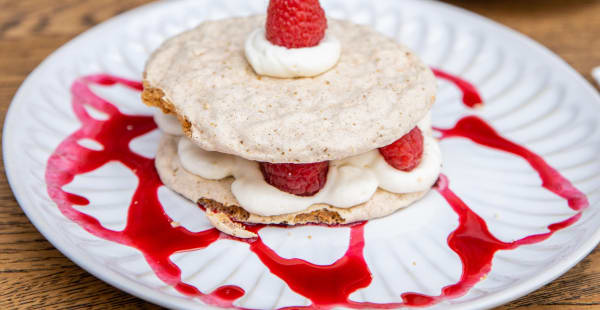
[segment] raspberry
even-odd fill
[[[395,142],[387,146],[380,148],[379,151],[389,165],[399,170],[407,172],[412,170],[420,164],[423,152],[423,136],[421,131],[417,126],[415,128]]]
[[[320,5],[319,0],[270,0],[267,14],[266,29],[266,37],[272,44],[289,48],[294,48],[311,47],[317,45],[324,37],[327,26],[327,22],[324,11]]]
[[[264,163],[260,163],[260,168],[266,182],[275,187],[283,191],[300,196],[312,196],[322,189],[325,184],[329,167],[329,162],[323,162],[303,164],[294,164],[288,163],[280,164]]]

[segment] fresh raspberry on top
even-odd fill
[[[407,172],[412,170],[420,164],[423,152],[424,139],[421,131],[417,126],[415,128],[395,142],[387,146],[380,148],[379,151],[389,165],[399,170]]]
[[[323,162],[304,164],[294,164],[288,163],[280,164],[264,163],[260,163],[260,168],[266,182],[283,191],[300,196],[312,196],[322,189],[325,184],[329,167],[329,162]]]
[[[267,13],[266,30],[266,37],[272,44],[289,48],[299,48],[316,46],[324,37],[327,26],[327,22],[324,10],[320,6],[319,0],[270,0]]]

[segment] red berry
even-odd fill
[[[421,131],[417,126],[415,128],[395,142],[387,146],[380,148],[379,151],[389,165],[399,170],[409,172],[420,164],[423,152],[423,136]]]
[[[327,26],[327,21],[324,10],[320,6],[319,0],[270,0],[267,13],[266,30],[266,37],[272,44],[289,48],[294,48],[311,47],[317,45],[324,37]]]
[[[303,164],[296,164],[286,163],[280,164],[264,163],[260,163],[260,168],[266,182],[275,187],[283,191],[300,196],[312,196],[322,189],[325,184],[329,167],[329,162],[323,162]]]

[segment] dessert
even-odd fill
[[[332,19],[326,20],[317,0],[297,1],[272,0],[267,15],[210,21],[166,41],[148,61],[144,75],[143,102],[161,109],[154,118],[163,132],[155,163],[160,178],[166,186],[206,208],[208,219],[221,231],[242,238],[256,237],[244,224],[345,224],[385,216],[416,201],[425,195],[438,178],[441,164],[440,150],[431,134],[429,110],[435,99],[435,79],[431,71],[407,48],[367,27]]]
[[[542,157],[530,151],[525,147],[504,138],[482,119],[472,115],[460,117],[453,127],[435,128],[440,140],[461,139],[488,149],[512,155],[528,163],[541,179],[541,186],[566,201],[574,213],[569,213],[556,209],[566,217],[546,222],[536,213],[534,217],[546,230],[516,237],[509,242],[497,239],[491,231],[495,222],[477,214],[460,196],[463,191],[454,192],[447,177],[441,175],[434,187],[443,201],[427,201],[430,205],[442,204],[450,210],[457,220],[429,237],[442,249],[445,244],[454,253],[452,257],[460,259],[460,264],[453,264],[461,274],[437,284],[439,295],[407,291],[394,291],[395,298],[355,298],[362,288],[378,290],[378,285],[392,277],[402,276],[402,267],[393,272],[378,272],[378,265],[367,259],[375,252],[387,260],[395,257],[399,266],[403,264],[396,249],[378,247],[377,236],[366,236],[367,227],[390,227],[376,222],[355,224],[341,231],[349,232],[348,248],[342,255],[330,255],[335,261],[315,261],[295,251],[291,255],[271,241],[284,235],[296,235],[296,231],[285,234],[261,233],[264,225],[246,226],[234,221],[235,215],[225,217],[223,223],[230,225],[238,224],[250,231],[236,230],[236,226],[224,226],[223,230],[241,234],[261,232],[259,238],[245,239],[231,239],[211,228],[197,231],[187,220],[186,206],[176,206],[182,212],[174,212],[165,205],[160,193],[163,185],[154,166],[158,166],[162,178],[168,186],[183,193],[183,189],[189,188],[188,196],[194,200],[205,199],[211,220],[216,221],[229,209],[216,194],[223,193],[235,198],[234,202],[251,209],[254,205],[242,203],[242,196],[237,197],[231,185],[245,178],[239,173],[247,162],[251,172],[262,174],[264,185],[303,199],[320,199],[335,178],[333,173],[358,168],[364,180],[374,171],[374,162],[350,160],[356,156],[370,155],[372,159],[382,160],[397,171],[404,171],[414,176],[420,167],[436,167],[424,164],[431,146],[427,146],[430,137],[426,117],[417,122],[418,129],[413,128],[391,143],[350,157],[312,162],[298,160],[301,164],[248,160],[234,154],[229,157],[196,148],[194,142],[182,136],[182,122],[190,128],[194,123],[184,121],[191,116],[176,112],[178,104],[172,103],[170,98],[159,93],[169,93],[169,88],[151,77],[147,79],[157,86],[155,91],[149,83],[145,99],[155,99],[157,106],[175,109],[170,117],[159,114],[155,118],[165,135],[165,139],[172,138],[176,141],[169,147],[160,149],[159,159],[168,166],[162,169],[160,163],[134,145],[137,139],[154,130],[157,126],[151,116],[120,113],[121,105],[112,103],[96,93],[97,87],[110,87],[118,85],[137,91],[142,89],[141,83],[106,74],[81,76],[73,82],[71,88],[73,113],[82,125],[62,140],[47,162],[45,177],[48,194],[68,222],[61,221],[93,235],[96,240],[106,240],[136,249],[149,264],[135,262],[136,267],[152,268],[153,274],[143,271],[145,275],[158,276],[170,289],[202,301],[206,305],[233,308],[267,308],[264,303],[257,305],[249,300],[264,300],[261,296],[277,298],[273,285],[249,287],[266,276],[279,278],[288,289],[307,299],[278,302],[277,306],[291,308],[380,308],[423,307],[463,296],[492,270],[492,263],[499,252],[539,243],[586,218],[585,210],[589,204],[586,197],[556,170],[549,166]],[[124,174],[100,173],[101,178],[91,179],[99,185],[84,188],[68,185],[80,176],[87,178],[86,174],[113,163],[121,163],[138,181],[133,192],[121,192],[123,183],[130,184],[129,179],[116,180]],[[460,92],[465,108],[476,108],[482,101],[473,84],[442,71],[434,71],[438,77],[452,82]],[[114,217],[105,215],[91,216],[87,210],[101,209],[128,211],[126,217],[121,216],[123,228],[116,231],[110,223]],[[380,191],[393,193],[394,189],[386,187],[397,184],[402,191],[417,193],[420,189],[408,188],[406,184],[418,184],[418,182],[389,182],[380,186]],[[342,217],[357,209],[353,206],[346,208],[339,207],[327,209],[327,202],[319,212],[331,210]],[[222,273],[224,265],[226,269],[241,270],[242,278],[250,280],[241,282],[229,273]],[[512,191],[492,184],[496,191],[510,202]],[[362,186],[350,187],[353,183],[343,183],[340,188],[348,189],[348,196],[355,194],[352,190],[368,188],[367,183]],[[380,196],[376,193],[363,204],[371,204],[367,211],[382,205],[374,202]],[[237,207],[247,214],[246,223],[252,219],[265,220],[260,215]],[[198,153],[202,160],[185,161],[185,152]],[[348,52],[339,37],[331,35],[339,44],[342,58]],[[240,269],[224,261],[227,256],[243,263]],[[103,112],[105,117],[97,120],[88,108]],[[356,145],[369,144],[362,140],[364,135],[352,137]],[[116,181],[119,192],[106,192],[106,188]],[[330,131],[320,135],[325,139],[331,134],[336,134],[336,127],[327,127]],[[439,213],[437,224],[445,222],[449,213]],[[391,234],[401,239],[412,235],[397,231]],[[106,204],[106,193],[117,198],[114,203]],[[401,195],[394,194],[396,198],[387,206],[392,209],[403,205],[393,205]],[[435,218],[426,217],[427,224],[423,228],[427,231]],[[413,260],[412,265],[421,266],[428,265],[429,258],[425,257],[425,264]],[[388,220],[386,225],[398,225],[399,217]],[[192,178],[188,179],[175,174],[188,171]],[[312,133],[311,124],[307,124],[301,133]],[[260,260],[260,266],[247,265],[246,261]],[[218,186],[225,184],[213,192],[201,186]],[[229,184],[217,179],[230,174]],[[399,214],[406,220],[419,219],[410,215]],[[90,139],[102,147],[89,148]],[[326,223],[328,218],[324,216],[312,220]],[[309,237],[308,249],[318,239]],[[212,286],[197,285],[214,279]],[[337,70],[338,60],[332,68],[321,68],[321,70]],[[269,49],[273,47],[259,38],[259,42]],[[247,256],[238,251],[232,252],[234,248],[245,249]],[[458,165],[466,174],[469,166]],[[122,208],[124,199],[130,202],[127,208]],[[190,281],[190,272],[194,272],[196,281]],[[495,160],[491,156],[488,165],[496,165]],[[394,178],[377,178],[376,182],[390,180]],[[431,278],[426,267],[423,277]],[[333,231],[326,229],[325,237],[329,237]],[[213,165],[213,161],[232,165]],[[559,203],[552,203],[552,207],[564,207]],[[222,142],[228,139],[222,137],[214,140]],[[278,206],[270,205],[271,210],[277,210]],[[315,229],[308,229],[314,238]],[[320,249],[319,245],[315,248],[320,257]],[[240,54],[246,54],[246,50],[239,49]],[[542,208],[550,206],[542,201]],[[287,64],[284,69],[295,69]],[[304,98],[314,100],[314,96],[308,96]],[[127,262],[131,262],[131,256],[127,255]],[[385,107],[387,102],[383,101],[380,106]],[[408,243],[420,242],[418,238]],[[167,151],[176,154],[169,157]],[[218,279],[219,274],[227,279]],[[304,220],[295,216],[293,220]],[[96,250],[91,254],[102,254]],[[203,271],[198,275],[197,267]],[[281,232],[279,228],[270,231]],[[254,65],[248,60],[255,72]],[[285,295],[294,295],[287,291]],[[350,222],[349,216],[344,221]],[[225,209],[218,213],[220,207]]]

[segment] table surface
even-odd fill
[[[23,213],[15,200],[5,177],[3,164],[0,163],[0,276],[0,309],[29,309],[33,308],[54,309],[77,309],[81,308],[100,309],[157,309],[161,308],[120,291],[97,279],[74,264],[53,247],[35,228]],[[14,93],[25,78],[46,56],[81,32],[115,15],[150,1],[146,0],[0,0],[0,108],[3,119]],[[591,81],[590,70],[600,64],[600,1],[592,0],[567,1],[561,0],[531,0],[525,1],[483,0],[449,0],[454,4],[484,15],[519,31],[535,39],[561,56],[587,79]],[[585,259],[564,275],[541,289],[498,309],[600,309],[600,251],[598,248]]]

